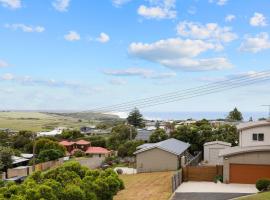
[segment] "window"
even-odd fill
[[[264,141],[264,134],[262,133],[253,133],[252,137],[253,141]]]
[[[260,133],[259,135],[258,133],[258,141],[264,141],[264,134]]]
[[[257,141],[258,139],[258,134],[253,134],[253,141]]]

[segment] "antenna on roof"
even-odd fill
[[[268,120],[270,120],[270,105],[263,105],[261,106],[268,107]]]

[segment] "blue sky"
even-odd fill
[[[162,94],[168,92],[197,86],[233,75],[248,74],[270,68],[269,58],[270,54],[270,0],[250,1],[238,0],[103,0],[0,0],[0,109],[45,109],[86,110],[96,107]],[[146,109],[150,111],[226,111],[236,106],[245,111],[262,111],[266,109],[259,105],[270,103],[269,88],[269,81],[265,83],[216,94]]]

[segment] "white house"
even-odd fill
[[[211,165],[219,165],[223,164],[223,158],[218,156],[220,155],[219,154],[220,150],[231,147],[231,143],[224,142],[220,141],[211,141],[213,142],[208,142],[204,144],[204,160],[206,164]]]
[[[247,183],[254,184],[258,179],[263,178],[270,178],[270,121],[257,121],[255,122],[242,123],[237,126],[239,133],[239,146],[228,148],[221,150],[219,156],[223,157],[223,162],[224,166],[223,171],[223,177],[225,182],[236,183]]]

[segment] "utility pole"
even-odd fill
[[[263,105],[261,106],[268,107],[268,119],[270,119],[270,105]]]

